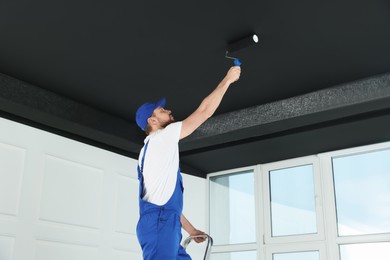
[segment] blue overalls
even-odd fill
[[[191,260],[191,258],[180,244],[182,238],[181,231],[181,224],[180,219],[183,207],[183,194],[182,177],[180,173],[180,168],[178,169],[176,185],[173,194],[166,204],[161,206],[142,200],[143,186],[143,174],[144,160],[149,141],[148,141],[145,146],[140,168],[138,166],[138,178],[140,183],[139,188],[139,200],[140,218],[137,225],[137,236],[143,251],[143,256],[144,260],[172,260],[181,259]]]

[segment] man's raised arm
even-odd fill
[[[182,122],[182,127],[180,137],[181,140],[186,137],[192,133],[203,123],[212,116],[220,104],[223,97],[230,85],[239,79],[241,71],[241,69],[238,65],[230,68],[225,77],[218,85],[214,91],[205,98],[197,109],[188,117]]]

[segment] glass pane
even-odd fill
[[[333,171],[334,177],[338,227],[338,232],[340,236],[358,235],[390,232],[390,150],[379,151],[333,159]]]
[[[272,236],[281,236],[316,233],[317,232],[316,221],[315,194],[314,190],[313,167],[312,165],[305,165],[296,167],[270,171],[270,188],[272,224]]]
[[[340,260],[366,260],[370,259],[377,260],[390,260],[390,243],[369,243],[365,244],[342,245],[340,245]]]
[[[254,175],[252,171],[235,174],[219,176],[210,178],[210,234],[213,238],[215,245],[229,244],[246,243],[255,242],[256,240],[254,191]]]
[[[315,251],[311,252],[301,252],[287,253],[283,253],[273,254],[273,260],[319,260],[320,258],[319,252],[318,251]]]
[[[242,252],[237,252],[221,253],[217,253],[211,254],[210,260],[252,260],[256,260],[257,258],[257,256],[256,251],[244,251]]]

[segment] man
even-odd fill
[[[192,133],[204,122],[213,115],[230,85],[239,79],[241,71],[239,65],[230,68],[225,77],[211,94],[205,98],[197,109],[191,115],[181,122],[175,122],[170,110],[165,109],[165,98],[156,103],[146,103],[139,107],[136,113],[136,123],[146,134],[145,144],[140,153],[139,159],[138,174],[140,185],[139,197],[140,209],[140,217],[137,227],[137,236],[143,251],[143,257],[147,260],[153,259],[160,260],[192,259],[180,245],[182,227],[190,236],[205,234],[192,226],[182,213],[183,205],[183,193],[182,178],[179,167],[179,155],[178,142]],[[196,238],[196,242],[204,242],[203,238]]]

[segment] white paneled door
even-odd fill
[[[137,161],[132,159],[5,119],[0,118],[0,260],[133,260],[142,259],[142,254],[135,233],[138,218],[138,196]],[[184,199],[185,205],[184,213],[198,229],[205,230],[206,179],[184,175],[186,190]],[[189,251],[194,259],[200,259],[204,253],[205,245],[191,245]],[[183,239],[188,235],[183,232]]]
[[[135,160],[17,123],[0,118],[0,260],[130,260],[143,259],[136,237],[135,228],[138,218],[138,202],[137,198],[138,184]]]

